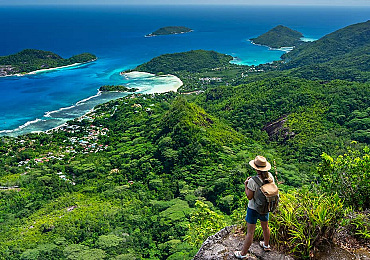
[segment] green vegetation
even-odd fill
[[[198,200],[195,204],[196,210],[191,214],[189,228],[188,233],[185,237],[185,240],[190,243],[191,246],[200,247],[210,234],[214,234],[229,224],[229,223],[224,216],[213,211],[210,208],[207,204],[203,202]]]
[[[279,71],[280,63],[252,67],[229,64],[232,57],[214,52],[200,50],[159,56],[136,69],[158,74],[176,74],[185,84],[182,90],[199,90],[188,94],[170,93],[146,95],[131,93],[126,97],[97,106],[94,111],[80,119],[73,120],[66,126],[49,133],[34,133],[16,138],[2,137],[0,143],[0,259],[111,259],[192,259],[204,239],[226,225],[243,222],[248,201],[244,193],[244,180],[255,173],[248,164],[249,160],[262,153],[269,161],[276,161],[282,195],[280,209],[271,217],[272,239],[279,249],[300,259],[314,257],[321,243],[332,240],[332,235],[338,227],[346,229],[354,238],[369,242],[369,179],[370,165],[369,146],[370,82],[353,82],[341,80],[310,80],[294,76],[298,69]],[[120,86],[104,86],[109,90]]]
[[[219,68],[223,66],[227,66],[233,58],[228,55],[218,53],[214,51],[196,50],[182,53],[167,54],[154,58],[148,62],[138,66],[133,70],[147,72],[155,74],[174,74],[181,71],[193,72],[197,72],[206,69],[215,69]]]
[[[169,27],[164,27],[157,30],[145,36],[148,37],[164,35],[178,34],[192,32],[193,30],[189,28],[182,26],[167,26]]]
[[[366,82],[369,78],[370,64],[369,62],[370,58],[369,54],[370,42],[370,21],[367,22],[351,25],[327,35],[316,41],[299,46],[292,51],[283,55],[282,58],[285,62],[283,69],[295,68],[294,74],[306,78],[317,78],[326,80],[341,79]]]
[[[248,67],[236,65],[229,62],[234,59],[233,57],[213,51],[198,50],[188,51],[188,52],[168,54],[163,55],[154,58],[148,62],[137,67],[132,71],[140,71],[147,72],[159,75],[163,75],[170,74],[178,76],[184,84],[180,90],[185,92],[190,91],[203,90],[211,86],[219,86],[231,84],[234,84],[237,78],[240,78],[243,72],[247,75],[247,71],[252,73],[256,72],[255,67]]]
[[[368,209],[370,206],[370,192],[369,188],[370,184],[370,172],[368,167],[370,166],[370,158],[369,149],[367,146],[362,153],[357,150],[349,150],[343,155],[338,156],[335,160],[330,156],[324,153],[322,156],[323,157],[323,161],[319,168],[319,173],[322,179],[322,187],[326,192],[338,194],[345,203],[349,206],[351,206],[357,209]]]
[[[83,63],[92,61],[96,59],[95,55],[87,53],[79,54],[67,59],[64,59],[58,55],[52,52],[31,49],[27,49],[12,55],[0,57],[0,75],[4,76],[19,73],[26,73],[38,70],[58,67],[70,65],[77,63]]]
[[[121,85],[104,85],[99,88],[99,91],[111,91],[128,92],[134,92],[138,90],[139,89],[133,88],[129,88],[125,86]]]
[[[249,94],[248,86],[238,86],[246,93],[238,100],[229,98],[239,96],[238,89],[232,86],[207,91],[195,99],[189,95],[188,100],[175,94],[145,95],[117,100],[98,106],[95,111],[83,120],[70,122],[70,126],[50,134],[31,134],[17,138],[3,138],[1,142],[1,169],[0,186],[9,187],[0,191],[2,232],[0,236],[0,256],[7,259],[36,259],[47,254],[52,259],[86,259],[94,256],[107,259],[115,257],[153,259],[191,259],[205,238],[224,226],[244,219],[246,200],[243,190],[243,180],[254,172],[246,163],[257,154],[263,153],[268,159],[277,161],[280,181],[286,182],[279,187],[286,192],[279,212],[285,212],[285,207],[296,208],[299,203],[308,203],[302,208],[302,214],[293,214],[295,219],[291,226],[282,225],[288,220],[282,213],[277,213],[273,233],[281,250],[303,257],[314,249],[318,243],[317,236],[330,240],[329,231],[335,228],[343,215],[337,213],[333,219],[323,218],[318,222],[319,214],[336,195],[321,194],[317,186],[313,192],[291,193],[292,185],[298,187],[315,180],[321,183],[320,176],[315,173],[318,158],[301,156],[301,152],[320,154],[332,147],[310,148],[325,140],[327,145],[331,139],[323,136],[301,145],[301,150],[288,148],[295,139],[287,141],[270,141],[268,135],[259,129],[265,115],[254,111],[262,116],[233,127],[232,120],[243,119],[246,111],[237,106],[250,102],[255,103],[264,97]],[[216,106],[216,100],[206,99],[218,89],[226,98],[217,101],[230,107],[226,110]],[[362,220],[358,219],[345,224],[351,229]],[[274,80],[267,88],[281,84],[281,80]],[[311,215],[304,215],[304,208],[312,208]],[[309,89],[311,83],[305,80],[300,83]],[[303,106],[303,102],[292,102],[296,107]],[[267,81],[263,81],[255,88],[260,89]],[[346,142],[337,142],[338,147],[344,146]],[[350,140],[350,135],[345,135],[342,140]],[[298,82],[286,81],[289,86]],[[275,106],[285,107],[279,101]],[[366,234],[366,230],[355,230]],[[208,109],[207,113],[199,104]],[[231,118],[228,113],[236,113]],[[304,226],[296,226],[296,221]],[[286,236],[280,237],[282,231]]]
[[[303,43],[301,39],[303,36],[303,34],[297,31],[291,29],[287,27],[280,25],[279,25],[265,33],[255,38],[250,39],[253,43],[268,46],[272,48],[291,47],[299,45]]]
[[[356,213],[350,212],[352,213],[348,214],[343,222],[345,226],[350,232],[351,234],[357,238],[361,239],[365,242],[369,240],[370,238],[370,215],[365,213]]]
[[[287,194],[282,194],[278,211],[272,215],[269,224],[273,234],[271,238],[274,242],[281,250],[290,252],[299,259],[308,259],[316,254],[315,253],[324,242],[330,243],[334,234],[345,214],[342,202],[337,195],[328,196],[310,192],[305,190],[295,192],[291,192]]]

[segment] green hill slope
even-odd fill
[[[252,38],[250,39],[253,43],[263,45],[270,46],[268,47],[274,48],[289,47],[296,46],[302,43],[302,41],[300,40],[303,36],[303,34],[297,31],[291,29],[287,27],[280,25],[278,25],[272,29],[256,38]]]
[[[369,57],[370,37],[370,19],[369,21],[362,23],[351,25],[327,35],[318,40],[297,48],[290,52],[283,55],[282,57],[286,62],[288,68],[312,64],[322,63],[341,59],[345,59],[341,64],[342,65],[346,66],[346,62],[346,55],[353,54],[357,56],[361,53],[367,57]],[[365,68],[369,69],[370,64],[368,62]],[[363,66],[366,64],[359,63],[359,67]]]
[[[181,98],[174,99],[174,94],[163,94],[156,96],[150,95],[113,101],[99,106],[89,119],[71,122],[71,126],[50,134],[32,134],[15,139],[1,139],[1,161],[0,186],[9,188],[0,190],[0,206],[2,229],[0,236],[0,258],[19,259],[46,256],[56,259],[75,259],[89,256],[99,259],[118,256],[128,258],[167,259],[171,254],[176,259],[191,259],[198,249],[185,240],[191,215],[196,209],[196,200],[208,200],[229,213],[232,209],[237,197],[224,191],[235,188],[231,185],[237,177],[228,171],[234,163],[227,158],[228,154],[238,150],[237,146],[248,139],[206,112],[202,108]],[[215,206],[207,206],[213,211],[225,218]]]
[[[300,259],[307,258],[317,253],[324,239],[331,242],[333,231],[342,224],[353,238],[360,238],[364,246],[369,236],[369,214],[364,210],[369,208],[369,181],[370,158],[368,145],[370,141],[370,83],[352,82],[337,80],[329,81],[304,79],[287,75],[297,73],[297,69],[267,73],[248,67],[229,65],[230,56],[204,51],[192,51],[188,53],[163,55],[137,68],[156,73],[175,73],[181,77],[218,77],[228,77],[230,84],[208,86],[202,91],[185,95],[170,93],[146,95],[136,93],[98,106],[86,116],[72,121],[60,129],[47,133],[34,133],[15,138],[5,137],[0,138],[0,259],[192,259],[205,238],[225,226],[244,222],[247,200],[244,193],[244,180],[255,173],[247,162],[262,153],[270,162],[276,161],[279,181],[284,181],[278,186],[282,192],[280,208],[271,218],[272,241],[276,247]],[[361,52],[350,52],[351,57],[361,56]],[[349,219],[344,219],[345,212],[351,212]],[[61,59],[49,53],[51,59]],[[286,241],[297,241],[287,245]]]
[[[0,72],[3,76],[10,75],[18,73],[26,73],[42,69],[54,68],[73,64],[78,63],[82,63],[92,61],[96,59],[96,55],[85,53],[73,56],[67,59],[65,59],[58,55],[52,52],[32,49],[27,49],[12,55],[0,57]]]
[[[286,77],[276,77],[274,78],[255,81],[249,84],[208,89],[204,95],[198,97],[199,103],[209,112],[227,120],[233,128],[237,129],[254,140],[264,140],[268,138],[274,142],[278,142],[277,149],[282,149],[282,153],[286,154],[291,159],[295,158],[301,161],[316,161],[323,152],[329,152],[349,144],[350,140],[355,140],[366,143],[370,142],[367,128],[370,127],[365,119],[370,103],[367,97],[370,95],[370,83],[351,83],[343,81],[322,82]],[[276,128],[272,127],[274,131],[267,131],[265,127],[274,122],[281,122],[275,124]],[[364,116],[358,122],[358,113]]]
[[[312,77],[316,74],[316,78],[331,79],[335,78],[362,81],[366,81],[369,79],[370,65],[370,21],[367,22],[351,25],[327,35],[316,41],[299,46],[290,52],[283,55],[282,58],[285,62],[283,68],[288,69],[295,68],[298,76]]]
[[[213,69],[228,65],[233,58],[231,56],[215,52],[216,51],[195,50],[187,52],[162,55],[158,57],[154,58],[148,62],[141,65],[133,70],[143,71],[155,74],[163,73],[164,74],[174,74],[183,71],[193,72],[197,72],[204,69]]]

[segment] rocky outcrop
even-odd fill
[[[262,130],[267,132],[270,138],[270,139],[278,141],[279,140],[285,141],[295,136],[295,133],[293,132],[286,126],[287,116],[283,116],[277,120],[268,124],[264,126]]]
[[[12,75],[17,73],[18,71],[13,67],[9,65],[0,65],[0,77]]]
[[[233,226],[226,227],[214,235],[207,238],[207,239],[203,244],[198,252],[192,260],[235,260],[234,251],[242,249],[244,239],[244,235],[242,235],[236,232],[237,229],[235,225]],[[268,260],[294,260],[290,257],[273,250],[269,252],[265,252],[259,245],[258,242],[254,242],[251,246],[249,250],[252,256],[248,259],[251,260],[257,259]]]

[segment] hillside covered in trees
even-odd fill
[[[45,133],[35,133],[15,138],[1,137],[0,145],[0,259],[192,259],[205,239],[227,225],[243,224],[247,202],[244,192],[244,180],[255,173],[247,163],[257,155],[262,154],[271,162],[276,161],[281,201],[278,211],[271,215],[272,243],[275,248],[298,259],[315,258],[323,244],[332,243],[333,235],[339,228],[368,251],[370,232],[369,219],[370,183],[370,131],[370,83],[359,81],[309,79],[297,77],[295,69],[282,71],[277,68],[233,65],[228,63],[233,57],[210,51],[192,51],[159,56],[138,67],[137,70],[160,74],[174,73],[184,82],[183,91],[192,90],[185,94],[176,93],[152,94],[129,93],[126,97],[97,106],[93,112],[70,122],[64,127]],[[257,230],[256,235],[261,237],[261,230]]]
[[[162,55],[154,58],[148,62],[138,66],[132,70],[137,71],[142,71],[151,73],[156,74],[174,74],[178,73],[182,71],[190,72],[198,72],[207,69],[215,69],[220,67],[229,66],[229,62],[233,59],[230,55],[221,54],[214,51],[197,50],[193,50],[188,52]]]
[[[360,81],[364,82],[369,80],[370,62],[370,19],[369,21],[348,26],[344,28],[329,34],[316,41],[307,43],[294,49],[290,52],[283,55],[282,58],[284,61],[283,69],[289,69],[296,68],[292,71],[299,77],[313,77],[330,80],[336,78],[355,81]]]
[[[22,51],[15,54],[0,57],[0,76],[6,76],[15,74],[20,73],[26,73],[42,69],[46,69],[60,67],[70,65],[77,63],[83,63],[92,61],[96,59],[96,55],[85,53],[73,56],[67,59],[65,59],[58,55],[52,52],[32,49],[27,49]]]
[[[301,39],[303,36],[303,34],[299,32],[282,25],[278,25],[267,32],[255,38],[250,39],[253,43],[267,46],[272,48],[291,47],[296,46],[302,43]]]

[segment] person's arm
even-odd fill
[[[248,186],[248,183],[251,178],[250,175],[244,183],[245,185],[245,192],[248,199],[249,200],[253,199],[254,195],[254,191],[250,190],[247,186]]]

